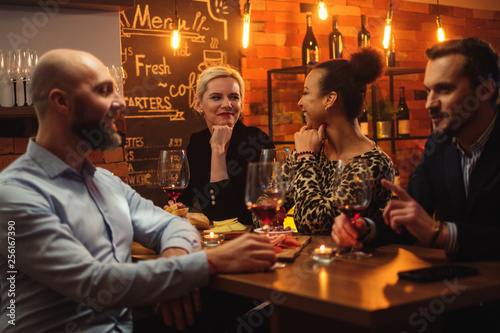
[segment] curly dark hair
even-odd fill
[[[319,80],[320,94],[325,95],[333,91],[337,92],[338,95],[341,100],[344,107],[344,111],[348,119],[353,119],[359,117],[363,110],[363,105],[365,97],[367,84],[374,82],[385,71],[385,62],[384,55],[379,51],[370,47],[363,47],[353,54],[350,60],[338,59],[326,61],[315,66],[314,69],[322,70],[323,74]]]

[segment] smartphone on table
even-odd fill
[[[398,273],[399,278],[409,280],[421,282],[428,282],[442,280],[457,277],[476,275],[480,272],[477,268],[453,264],[448,264],[446,265],[434,266],[418,269],[403,271]]]

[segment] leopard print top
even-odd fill
[[[321,149],[318,157],[310,156],[304,157],[296,162],[296,151],[293,151],[285,167],[285,176],[289,176],[291,168],[295,170],[292,183],[292,187],[285,200],[285,210],[290,210],[295,204],[294,219],[298,232],[306,234],[330,234],[335,217],[340,214],[334,203],[335,190],[332,189],[337,162],[328,160]],[[364,215],[371,217],[381,216],[386,205],[393,194],[381,185],[381,179],[394,180],[394,166],[390,158],[376,144],[373,149],[359,156],[368,159],[375,189],[372,193],[370,204]]]

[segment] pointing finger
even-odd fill
[[[381,182],[382,185],[393,192],[398,196],[400,200],[405,201],[411,201],[413,200],[409,195],[404,189],[385,179],[382,179]]]

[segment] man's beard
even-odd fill
[[[120,146],[122,140],[120,135],[114,131],[114,126],[108,127],[106,125],[107,119],[112,119],[117,111],[110,110],[104,119],[99,120],[93,119],[85,119],[85,103],[81,98],[76,98],[75,103],[75,120],[72,125],[72,132],[84,141],[88,147],[89,147],[93,150],[112,150]]]

